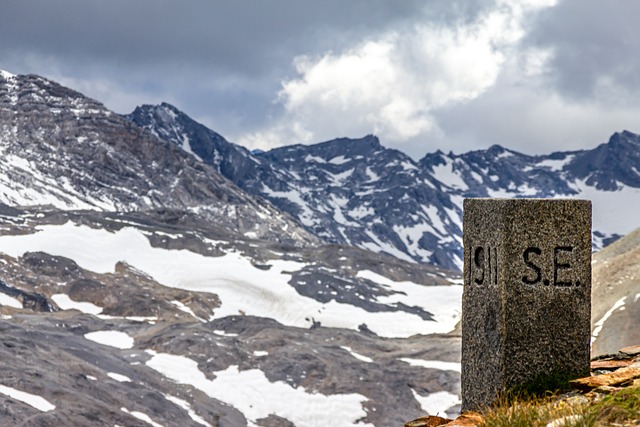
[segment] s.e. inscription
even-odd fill
[[[491,284],[496,285],[498,282],[498,252],[496,248],[480,246],[473,246],[469,252],[468,269],[468,279],[467,283],[471,284],[480,285]]]
[[[550,285],[563,287],[580,286],[580,281],[572,279],[572,263],[574,255],[574,246],[555,246],[551,254],[543,253],[543,250],[535,246],[531,246],[524,249],[522,257],[525,265],[529,271],[522,278],[522,283],[530,285],[535,285],[541,283],[546,286]],[[552,271],[549,278],[544,278],[545,274],[541,266],[545,256],[552,256]]]

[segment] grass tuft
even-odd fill
[[[640,387],[632,387],[623,389],[604,398],[593,407],[598,413],[601,421],[609,423],[627,423],[632,422],[640,424]]]
[[[561,397],[557,395],[550,395],[543,397],[536,397],[526,393],[502,399],[499,403],[485,412],[485,417],[481,427],[587,427],[614,426],[640,426],[640,387],[630,387],[615,392],[600,399],[582,397]]]

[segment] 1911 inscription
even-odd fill
[[[469,269],[469,279],[468,283],[473,283],[477,285],[482,285],[489,284],[496,285],[498,282],[498,252],[495,247],[487,246],[486,248],[483,246],[474,246],[470,252]]]
[[[572,281],[572,262],[574,254],[574,246],[555,246],[551,254],[544,254],[540,248],[534,246],[530,246],[525,249],[522,256],[524,263],[528,269],[528,273],[522,276],[522,283],[530,285],[535,285],[541,283],[546,286],[550,285],[567,287],[580,285],[579,280]],[[552,278],[545,278],[542,266],[544,260],[543,256],[552,256],[552,272],[549,274]]]

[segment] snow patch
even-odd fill
[[[170,301],[170,303],[177,307],[180,310],[190,315],[196,319],[203,322],[206,322],[206,320],[199,317],[193,312],[191,308],[187,306],[183,303],[177,300],[172,300],[174,301]]]
[[[119,382],[132,382],[132,380],[128,377],[124,375],[112,372],[108,372],[110,373],[107,373],[107,376]]]
[[[460,175],[453,170],[453,166],[454,162],[450,158],[446,157],[444,158],[445,164],[443,165],[438,165],[433,168],[433,176],[441,182],[447,186],[453,189],[457,189],[465,191],[469,189],[469,188]]]
[[[485,182],[484,181],[481,175],[474,171],[470,171],[470,173],[473,179],[478,182],[481,183]]]
[[[368,242],[367,241],[363,242],[355,243],[358,247],[369,250],[376,253],[384,252],[395,257],[408,262],[415,263],[415,261],[407,254],[400,250],[396,247],[390,244],[379,239],[370,229],[365,230],[365,234],[372,240]]]
[[[401,303],[411,306],[418,304],[426,311],[432,314],[437,326],[433,325],[429,330],[439,330],[443,333],[452,331],[460,320],[462,307],[461,303],[463,286],[457,285],[435,286],[426,286],[407,281],[403,282],[396,282],[369,270],[362,270],[357,273],[357,277],[365,278],[386,287],[395,293],[388,296],[378,297],[378,303],[393,304]],[[425,330],[421,333],[433,333]]]
[[[365,172],[368,178],[368,182],[374,182],[379,180],[380,178],[380,176],[373,171],[370,167],[366,167]]]
[[[405,227],[398,225],[393,225],[393,230],[398,236],[404,244],[410,254],[421,257],[423,261],[427,261],[432,254],[432,252],[422,248],[419,246],[419,242],[425,233],[429,233],[438,234],[431,225],[425,222],[421,222],[409,227]]]
[[[12,79],[16,77],[16,75],[4,70],[0,70],[0,75],[3,79],[7,80]]]
[[[68,295],[64,294],[55,294],[50,297],[62,310],[66,310],[75,309],[83,313],[88,314],[97,315],[103,312],[103,308],[89,302],[78,302],[71,299]]]
[[[17,299],[3,293],[0,293],[0,305],[5,306],[21,309],[23,308],[23,306],[21,302]]]
[[[322,164],[327,163],[323,158],[316,156],[314,156],[309,154],[305,157],[304,162],[307,163],[313,162]]]
[[[212,425],[201,417],[197,415],[197,413],[193,410],[188,402],[184,400],[168,394],[164,394],[165,398],[169,401],[175,404],[183,409],[187,412],[191,419],[200,424],[206,427],[210,427]]]
[[[416,391],[412,389],[412,393],[421,406],[423,411],[430,415],[438,415],[447,418],[455,414],[446,413],[448,410],[461,403],[460,398],[456,395],[446,391],[441,391],[430,394],[427,397],[419,395]]]
[[[352,174],[356,170],[352,168],[340,173],[334,174],[329,174],[328,177],[332,180],[334,184],[339,185],[343,185],[345,180],[347,180]]]
[[[216,335],[222,336],[225,337],[236,337],[239,335],[235,333],[227,333],[223,330],[215,330],[212,332]]]
[[[407,358],[401,358],[400,360],[412,366],[439,370],[461,372],[461,363],[455,362],[448,362],[432,360],[427,360]]]
[[[606,312],[602,318],[595,323],[594,329],[592,333],[591,342],[591,346],[595,342],[605,323],[608,319],[617,309],[621,309],[624,307],[625,301],[627,297],[626,296],[621,298]]]
[[[130,411],[122,406],[121,411],[122,411],[132,416],[137,419],[145,422],[153,426],[154,427],[165,427],[160,424],[153,421],[147,414],[137,411]]]
[[[350,347],[346,346],[339,347],[345,350],[350,353],[353,357],[359,360],[369,363],[373,363],[373,359],[355,352],[350,348]]]
[[[376,214],[374,209],[370,207],[359,206],[347,212],[347,215],[352,218],[358,220],[360,220],[368,216],[372,216]]]
[[[336,165],[342,165],[352,160],[347,158],[343,155],[339,155],[329,160],[329,163]]]
[[[568,196],[571,197],[578,197],[582,199],[588,199],[592,201],[593,213],[593,229],[603,232],[610,235],[613,234],[626,235],[638,227],[637,217],[634,215],[620,215],[621,212],[640,212],[640,188],[636,188],[624,186],[617,191],[606,191],[600,190],[586,184],[585,180],[576,181],[572,186],[580,193],[576,196]]]
[[[560,171],[568,164],[572,161],[575,155],[568,155],[562,159],[547,159],[537,163],[535,166],[540,167],[549,168],[550,170],[555,172]]]
[[[41,396],[36,395],[29,393],[10,387],[4,385],[0,385],[0,393],[27,404],[40,411],[45,412],[55,410],[56,406],[52,404]]]
[[[127,334],[123,332],[119,331],[96,331],[94,332],[90,332],[84,335],[86,339],[105,345],[120,349],[129,349],[133,347],[134,343],[134,339]]]
[[[261,193],[267,197],[286,199],[299,206],[302,212],[298,216],[301,223],[306,226],[310,227],[315,225],[317,221],[313,212],[309,207],[307,203],[303,198],[301,194],[298,190],[292,189],[288,191],[275,191],[263,184],[263,187]]]
[[[213,372],[215,378],[209,381],[199,369],[197,362],[186,357],[147,351],[152,356],[145,364],[177,383],[190,385],[214,399],[224,402],[236,408],[246,416],[250,426],[256,426],[256,421],[271,414],[282,417],[299,426],[312,427],[324,427],[333,425],[345,427],[373,427],[373,424],[357,422],[367,415],[362,406],[368,399],[364,396],[356,393],[348,394],[326,395],[318,393],[309,393],[301,386],[294,388],[283,381],[269,382],[264,373],[258,369],[240,371],[238,366],[233,365],[222,371]]]

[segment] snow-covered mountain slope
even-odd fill
[[[427,412],[456,412],[459,399],[459,336],[439,334],[453,330],[459,318],[461,286],[447,282],[444,271],[347,247],[332,246],[294,250],[287,245],[249,240],[225,240],[175,224],[162,224],[153,213],[143,214],[3,209],[0,236],[0,321],[5,339],[0,354],[10,360],[2,366],[0,398],[12,402],[11,411],[0,414],[0,421],[38,418],[42,423],[87,426],[137,425],[136,419],[153,425],[306,426],[395,426]],[[31,403],[16,404],[15,391],[29,393]]]
[[[459,207],[445,194],[438,190],[432,182],[433,178],[420,170],[416,162],[401,152],[384,148],[373,135],[357,140],[343,138],[311,146],[292,146],[256,154],[225,140],[218,134],[207,129],[170,105],[139,107],[128,117],[136,123],[196,154],[246,191],[266,198],[279,208],[291,214],[308,230],[329,242],[352,245],[377,252],[391,254],[401,259],[436,264],[450,268],[459,268],[461,261],[457,252],[461,244],[461,227]]]
[[[599,249],[640,225],[633,213],[640,209],[640,136],[627,131],[614,134],[609,142],[591,150],[554,153],[542,156],[529,156],[495,145],[488,149],[458,155],[437,151],[416,162],[399,151],[384,148],[374,135],[356,139],[342,138],[310,146],[295,145],[252,154],[203,126],[168,104],[140,107],[128,117],[153,132],[196,154],[246,191],[266,198],[298,220],[306,229],[327,241],[352,245],[404,259],[461,270],[462,198],[470,197],[562,197],[591,199],[594,207],[594,248]]]
[[[631,232],[640,225],[640,221],[631,213],[640,209],[640,135],[624,131],[612,135],[609,141],[591,150],[568,152],[559,152],[541,156],[529,156],[497,146],[485,150],[456,155],[439,152],[425,156],[420,162],[420,166],[444,184],[442,189],[452,195],[462,197],[503,197],[580,198],[593,200],[594,249],[600,249],[621,236]]]
[[[263,200],[247,194],[208,166],[175,145],[156,137],[122,117],[109,111],[100,103],[46,79],[36,76],[16,76],[3,72],[0,76],[0,203],[21,206],[50,205],[62,209],[95,209],[109,211],[128,211],[154,209],[165,209],[197,214],[201,220],[207,220],[228,231],[235,231],[248,236],[304,242],[314,242],[318,240]]]

